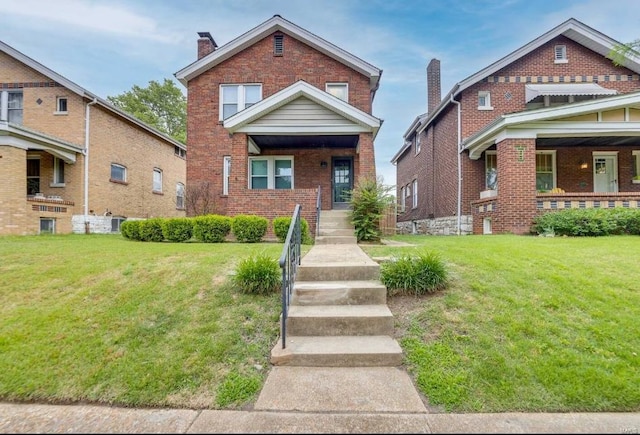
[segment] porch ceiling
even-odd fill
[[[621,136],[599,136],[597,137],[569,137],[547,138],[540,138],[536,139],[536,147],[555,147],[578,146],[601,147],[613,147],[633,145],[640,145],[640,137],[636,136],[629,136],[625,137]]]
[[[250,135],[257,146],[261,148],[351,148],[357,147],[359,135]]]

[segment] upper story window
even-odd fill
[[[65,178],[64,174],[65,166],[64,160],[54,156],[53,180],[52,187],[64,186],[65,182]]]
[[[419,152],[420,154],[421,146],[421,141],[420,134],[418,133],[416,133],[415,140],[415,152],[416,156]]]
[[[262,84],[244,84],[240,85],[220,85],[220,106],[222,109],[220,112],[220,119],[221,121],[254,104],[262,99]]]
[[[405,187],[403,186],[400,191],[400,196],[401,202],[400,207],[400,211],[404,213],[405,211],[406,206],[405,191]]]
[[[277,56],[282,56],[284,52],[284,35],[280,34],[276,34],[275,36],[274,34],[274,55]]]
[[[163,177],[162,170],[158,168],[154,168],[153,173],[153,186],[152,188],[153,192],[161,193],[162,191],[162,179]]]
[[[340,99],[348,102],[348,83],[326,83],[326,92],[330,93],[331,95],[335,96]]]
[[[413,180],[412,185],[412,208],[417,208],[418,204],[418,184],[417,180]]]
[[[174,145],[174,154],[182,158],[186,158],[186,150],[176,145],[175,147]]]
[[[112,163],[111,166],[111,170],[110,181],[123,183],[127,183],[127,171],[126,167],[118,164]]]
[[[57,97],[56,102],[56,113],[60,114],[64,114],[68,113],[68,101],[67,97]]]
[[[22,91],[10,91],[8,94],[8,121],[15,124],[22,125],[23,121],[23,95]]]
[[[185,208],[185,204],[184,200],[185,196],[185,187],[183,183],[177,183],[176,188],[176,208],[180,209],[184,209]]]
[[[271,157],[258,157],[249,159],[249,168],[250,172],[249,183],[249,189],[293,189],[293,158],[288,156],[275,156]]]
[[[491,104],[490,92],[486,91],[479,91],[478,94],[478,110],[493,110],[493,108]]]
[[[487,190],[497,190],[497,156],[496,151],[485,151],[485,185]]]
[[[554,63],[567,63],[568,61],[567,56],[566,45],[556,45],[554,48]]]

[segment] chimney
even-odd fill
[[[209,32],[198,32],[199,37],[198,42],[198,60],[206,56],[214,51],[217,47],[216,43]]]
[[[439,104],[441,100],[441,90],[440,67],[440,61],[434,58],[429,63],[427,67],[427,113],[430,115]]]

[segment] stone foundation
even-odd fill
[[[457,235],[457,216],[421,220],[398,222],[396,226],[399,234],[413,234],[436,235]],[[460,220],[461,224],[461,235],[468,235],[473,234],[473,227],[472,223],[473,219],[471,215],[462,215]]]

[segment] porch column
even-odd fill
[[[362,133],[359,135],[358,154],[357,162],[354,163],[358,165],[358,167],[353,169],[358,171],[356,172],[361,178],[372,177],[376,177],[375,159],[372,133]],[[389,180],[385,180],[385,182],[389,182]]]
[[[493,232],[521,234],[528,234],[536,211],[536,174],[535,151],[535,139],[506,139],[497,144],[498,190],[497,212],[495,216],[496,221],[493,226]]]

